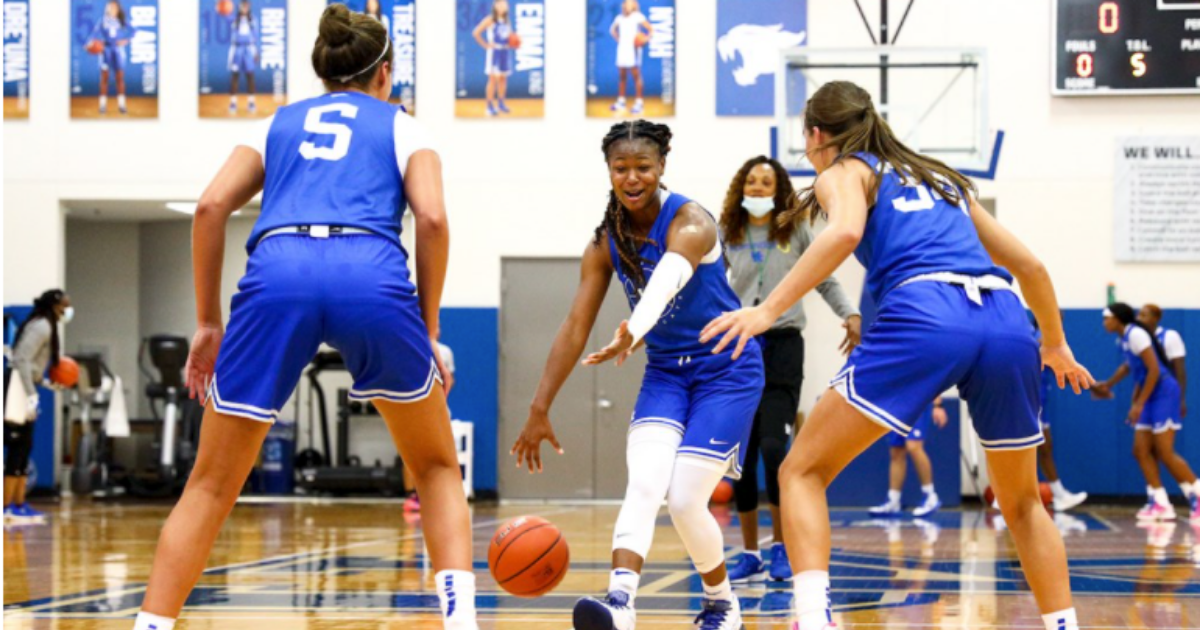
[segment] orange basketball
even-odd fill
[[[69,388],[73,387],[78,383],[80,372],[79,364],[71,358],[65,356],[60,358],[59,362],[50,369],[49,376],[51,381],[59,385]]]
[[[1050,484],[1043,482],[1039,484],[1040,495],[1043,505],[1047,507],[1051,506],[1053,502],[1053,493]]]
[[[993,490],[990,485],[985,488],[983,497],[985,508],[990,508],[995,502],[995,495]]]
[[[100,40],[89,40],[85,46],[85,50],[90,54],[96,55],[102,53],[104,50],[104,43]]]
[[[234,10],[234,2],[231,0],[218,0],[216,10],[218,14],[225,16],[232,14]]]
[[[495,532],[488,549],[488,564],[493,578],[504,590],[518,597],[533,598],[541,596],[555,588],[563,579],[569,567],[569,548],[561,532],[555,525],[538,516],[521,516],[507,522]]]
[[[508,47],[512,49],[516,49],[520,48],[521,44],[521,39],[519,35],[515,32],[510,34],[508,38]]]
[[[635,41],[634,42],[636,47],[642,47],[646,45],[650,40],[650,36],[644,33],[639,32],[635,37]]]
[[[722,479],[714,490],[711,499],[711,503],[724,504],[732,500],[734,493],[734,489],[732,484],[728,480]]]

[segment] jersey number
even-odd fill
[[[894,209],[905,213],[931,210],[935,205],[935,201],[927,186],[923,184],[918,184],[914,186],[904,186],[905,191],[915,190],[917,194],[917,198],[913,199],[906,197],[898,197],[893,200]]]
[[[347,155],[353,131],[346,124],[322,121],[322,115],[331,112],[335,112],[346,118],[353,119],[357,117],[358,107],[348,103],[334,103],[310,109],[305,117],[304,130],[314,135],[330,135],[334,136],[332,146],[318,147],[313,141],[305,141],[300,145],[299,152],[306,160],[321,159],[331,161],[338,161]]]

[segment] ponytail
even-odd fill
[[[1116,302],[1107,307],[1108,312],[1119,321],[1123,324],[1127,326],[1131,324],[1146,331],[1150,337],[1155,353],[1163,366],[1169,369],[1170,363],[1164,349],[1158,339],[1154,331],[1140,321],[1136,319],[1135,311],[1128,304],[1121,302]]]
[[[55,367],[59,363],[61,348],[58,327],[58,317],[55,308],[65,297],[65,292],[59,289],[49,289],[33,300],[33,308],[28,317],[21,323],[14,336],[12,344],[15,348],[28,325],[38,318],[45,318],[50,324],[51,329],[50,346],[51,352],[50,367]]]

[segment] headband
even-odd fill
[[[380,63],[391,48],[391,41],[389,37],[388,40],[384,48],[378,58],[370,64],[358,72],[340,77],[336,77],[331,80],[333,80],[344,84],[370,70]]]
[[[1114,315],[1110,309],[1106,307],[1106,308],[1103,309],[1102,314],[1103,317],[1114,317]]]

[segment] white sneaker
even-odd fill
[[[924,503],[920,506],[914,509],[912,513],[914,517],[920,518],[928,515],[938,510],[942,505],[936,493],[931,492],[925,495]]]
[[[1062,495],[1054,498],[1053,503],[1053,509],[1057,512],[1064,512],[1074,508],[1082,504],[1088,497],[1088,493],[1084,492],[1075,493],[1067,492]]]
[[[1173,506],[1170,504],[1163,505],[1156,502],[1150,502],[1136,513],[1136,517],[1138,521],[1172,521],[1176,519],[1176,514]]]
[[[734,596],[731,600],[718,600],[704,599],[702,605],[704,610],[694,619],[693,626],[698,630],[744,630],[738,598]]]
[[[630,603],[630,594],[620,591],[612,591],[602,599],[587,597],[578,600],[573,610],[573,626],[575,630],[634,630],[636,622],[636,611]]]

